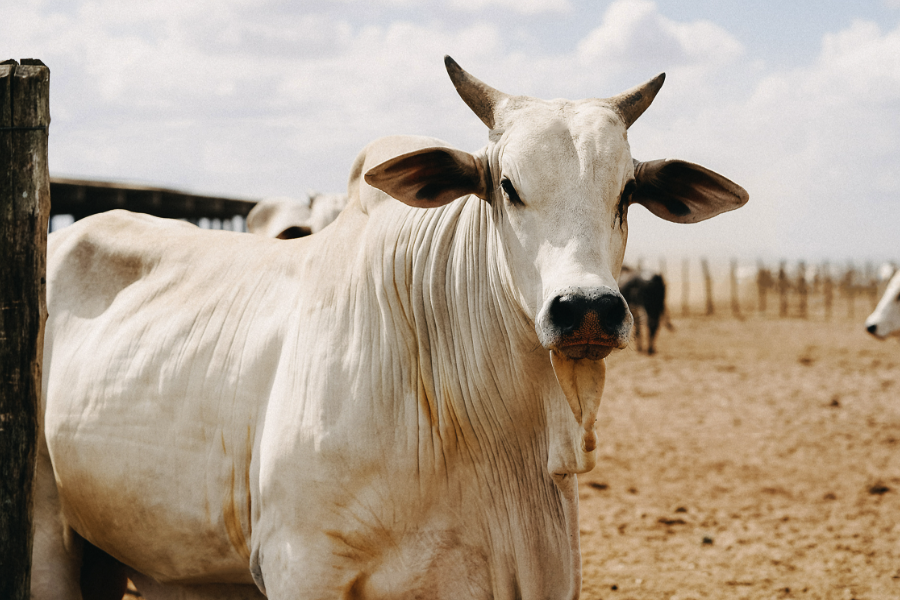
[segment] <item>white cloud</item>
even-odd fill
[[[353,20],[338,0],[321,0],[303,12],[281,0],[231,0],[213,5],[174,1],[140,3],[128,11],[112,0],[86,3],[15,3],[0,26],[0,36],[10,56],[42,58],[51,68],[51,171],[72,175],[141,180],[206,192],[247,196],[290,195],[311,188],[339,192],[356,152],[373,137],[396,133],[435,135],[472,151],[485,143],[485,129],[455,94],[443,70],[442,57],[448,52],[476,76],[509,93],[572,98],[613,95],[665,69],[669,79],[652,107],[628,133],[636,158],[680,157],[704,164],[743,184],[752,194],[747,208],[690,228],[665,224],[635,209],[630,245],[638,253],[710,252],[721,248],[752,254],[828,253],[830,247],[871,254],[884,253],[893,235],[863,236],[852,244],[842,240],[850,229],[900,221],[900,185],[897,163],[900,134],[900,28],[887,31],[862,20],[824,37],[818,59],[792,71],[773,71],[751,56],[733,34],[707,20],[679,20],[646,0],[620,0],[611,4],[591,31],[552,54],[535,45],[516,47],[505,27],[474,18],[453,24],[411,14],[403,21]]]
[[[568,0],[450,0],[449,5],[456,10],[479,11],[491,7],[498,7],[528,15],[552,12],[568,12],[573,8]]]
[[[631,69],[649,64],[657,66],[677,67],[701,65],[709,67],[720,66],[730,63],[742,55],[743,47],[732,35],[709,21],[699,21],[688,23],[675,21],[660,14],[655,3],[647,0],[620,0],[611,4],[604,16],[602,24],[578,44],[578,55],[583,65],[612,65],[618,69]]]
[[[682,147],[688,155],[713,165],[746,186],[751,193],[751,203],[733,216],[718,221],[713,239],[727,235],[742,242],[744,252],[773,257],[807,254],[810,258],[856,256],[884,258],[896,255],[898,250],[891,230],[900,219],[900,177],[896,168],[900,152],[900,27],[884,34],[874,23],[856,22],[845,30],[824,36],[820,55],[814,64],[784,72],[772,72],[753,79],[753,91],[744,98],[692,109],[689,96],[678,90],[677,110],[686,116],[669,127],[654,128],[652,146]],[[659,238],[659,224],[647,224],[647,231]],[[687,243],[676,234],[668,239],[674,244]],[[707,81],[703,89],[712,89],[719,79]]]

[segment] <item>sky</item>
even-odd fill
[[[0,25],[0,59],[40,58],[51,70],[50,170],[52,175],[150,184],[206,194],[255,199],[344,191],[351,161],[368,142],[381,136],[406,133],[436,136],[463,150],[476,151],[487,143],[487,129],[458,97],[444,70],[443,56],[448,53],[470,73],[504,92],[547,98],[609,97],[665,71],[667,80],[652,106],[628,131],[633,156],[639,159],[678,158],[702,164],[741,184],[751,194],[747,206],[696,225],[677,225],[659,220],[640,207],[631,208],[628,257],[736,257],[743,260],[880,261],[900,257],[900,0],[818,0],[734,2],[723,0],[303,0],[132,1],[114,0],[22,0],[5,7]]]

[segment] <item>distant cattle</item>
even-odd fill
[[[874,310],[866,321],[866,328],[868,332],[879,338],[900,335],[900,271],[897,271],[890,280],[881,299]]]
[[[49,237],[42,435],[36,476],[33,599],[79,600],[82,569],[95,568],[100,553],[111,594],[129,576],[146,598],[414,598],[474,600],[578,599],[581,589],[577,475],[594,468],[598,451],[595,425],[606,374],[605,356],[628,343],[632,319],[616,284],[625,248],[629,205],[642,204],[659,217],[682,224],[699,221],[743,205],[749,196],[741,187],[711,170],[678,160],[633,161],[626,131],[651,103],[664,80],[662,75],[610,99],[546,100],[503,94],[468,74],[448,57],[445,64],[458,93],[490,130],[488,146],[471,154],[432,138],[401,136],[378,139],[363,150],[350,169],[349,204],[332,225],[310,237],[281,241],[119,211],[89,217]]]
[[[293,239],[306,236],[320,231],[336,219],[339,213],[346,207],[349,197],[345,194],[327,194],[311,193],[308,202],[287,198],[274,198],[261,201],[251,210],[247,217],[247,228],[249,232],[273,238],[284,239]]]
[[[624,266],[618,281],[620,290],[635,318],[634,331],[634,337],[638,352],[643,350],[643,330],[646,325],[647,353],[651,355],[655,353],[655,341],[660,325],[664,323],[668,324],[668,319],[666,313],[666,285],[661,273],[647,273]]]

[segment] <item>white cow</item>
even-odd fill
[[[743,205],[747,192],[722,176],[683,161],[633,162],[625,130],[645,111],[664,81],[661,75],[614,98],[546,101],[501,93],[473,78],[448,57],[447,70],[461,97],[490,129],[488,145],[473,155],[426,137],[390,137],[369,144],[353,164],[349,187],[350,204],[333,225],[315,236],[285,241],[198,228],[184,223],[117,211],[88,218],[50,237],[44,383],[44,443],[38,458],[34,598],[78,599],[80,567],[97,574],[96,556],[106,557],[107,573],[90,581],[115,588],[129,575],[146,597],[254,597],[260,589],[271,598],[575,599],[580,595],[581,575],[576,474],[591,470],[596,459],[595,421],[605,378],[605,356],[628,341],[632,318],[615,284],[626,244],[628,204],[641,203],[662,218],[688,224]]]
[[[286,239],[293,239],[312,234],[310,223],[311,211],[308,203],[294,198],[279,198],[266,199],[259,202],[251,209],[246,218],[247,230],[251,233],[271,238]]]
[[[349,199],[346,194],[332,194],[312,193],[310,197],[311,214],[310,219],[310,227],[312,233],[317,233],[333,222],[348,204]]]
[[[289,198],[276,198],[264,200],[256,204],[247,216],[248,232],[280,239],[292,239],[318,232],[334,221],[347,204],[349,198],[344,194],[329,194],[311,193],[308,204]]]
[[[900,271],[897,271],[890,280],[881,299],[875,309],[866,320],[866,328],[868,332],[879,338],[900,335]]]

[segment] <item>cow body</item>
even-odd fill
[[[900,271],[896,271],[890,280],[881,299],[875,309],[866,320],[866,328],[868,332],[881,339],[891,336],[900,335]]]
[[[122,212],[93,216],[49,237],[43,444],[38,470],[35,598],[77,598],[81,539],[119,562],[147,597],[251,597],[257,586],[271,598],[577,598],[581,590],[576,475],[593,467],[596,457],[595,421],[605,374],[604,355],[627,342],[631,319],[614,283],[624,249],[625,225],[620,196],[635,172],[624,135],[631,111],[602,103],[566,124],[587,128],[574,137],[549,117],[537,134],[523,137],[507,122],[505,135],[514,136],[500,164],[502,140],[471,156],[434,139],[407,137],[384,138],[366,147],[352,167],[349,205],[332,226],[313,236],[285,241],[196,228],[191,225]],[[600,165],[545,164],[557,143]],[[562,172],[574,178],[559,198],[544,196],[549,176]],[[747,196],[731,182],[727,195],[707,216],[741,205]],[[539,170],[512,181],[516,163]],[[545,102],[533,114],[559,114],[558,107]],[[602,227],[607,232],[604,243],[586,244]]]
[[[349,198],[344,194],[327,194],[311,193],[308,205],[294,199],[286,198],[276,198],[264,200],[257,203],[247,216],[247,228],[250,233],[281,239],[293,239],[317,233],[334,221],[347,204]]]
[[[666,286],[662,275],[658,273],[647,273],[624,267],[618,281],[620,290],[635,318],[634,335],[638,351],[643,351],[643,331],[646,327],[646,340],[647,354],[655,354],[655,340],[660,326],[666,318]]]

